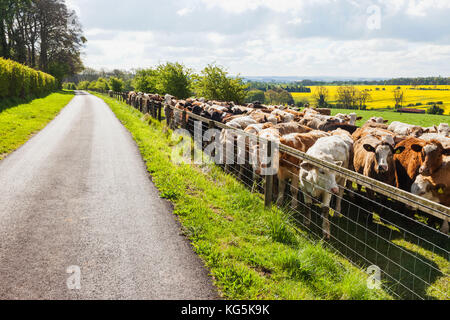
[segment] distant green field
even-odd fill
[[[443,116],[436,115],[422,114],[418,114],[400,113],[392,111],[376,110],[361,111],[357,110],[341,109],[332,109],[332,115],[335,115],[339,113],[343,113],[347,114],[355,112],[355,113],[364,118],[356,123],[359,127],[372,117],[382,117],[387,120],[389,120],[389,124],[394,121],[398,121],[419,126],[428,127],[442,123],[450,123],[450,116],[441,115]]]

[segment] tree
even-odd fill
[[[172,95],[180,99],[188,98],[191,94],[191,83],[192,85],[191,74],[192,74],[191,70],[187,68],[183,65],[177,62],[175,63],[169,63],[164,64],[160,64],[156,69],[157,79],[156,86],[157,92],[163,95],[168,94]]]
[[[78,83],[77,88],[79,90],[87,90],[89,89],[89,85],[90,85],[89,81],[82,81]]]
[[[324,108],[328,106],[328,104],[329,92],[327,88],[323,86],[319,86],[321,87],[317,87],[313,95],[313,98],[317,107],[322,108]]]
[[[136,74],[135,78],[133,80],[133,85],[136,91],[140,92],[151,93],[156,93],[157,91],[157,74],[156,70],[149,68],[151,69],[142,69],[137,71]]]
[[[250,103],[256,102],[257,101],[263,103],[265,102],[265,96],[264,91],[256,89],[257,90],[252,90],[248,91],[246,97],[245,102]]]
[[[358,91],[357,98],[358,103],[359,101],[359,110],[365,109],[367,102],[371,101],[372,98],[368,90],[366,89],[364,90]]]
[[[99,90],[106,91],[110,90],[110,88],[107,80],[103,78],[99,78],[96,82],[95,85],[95,89]]]
[[[115,77],[111,77],[109,80],[109,85],[110,89],[114,91],[115,92],[120,92],[123,90],[124,86],[124,82],[120,79]]]
[[[395,109],[401,108],[405,99],[405,95],[403,89],[399,88],[398,88],[393,91],[394,99],[393,97],[395,104]]]
[[[444,111],[444,109],[439,107],[439,106],[436,105],[438,104],[434,104],[433,106],[428,108],[427,110],[427,114],[430,114],[443,115]]]
[[[232,101],[241,105],[244,101],[246,96],[246,89],[247,87],[239,76],[234,78],[228,76],[228,73],[223,68],[213,64],[210,64],[201,71],[200,75],[194,77],[194,85],[197,96],[203,97],[207,99],[214,100]]]
[[[294,104],[294,100],[291,94],[285,90],[280,88],[277,88],[269,90],[265,93],[265,99],[266,103],[273,104],[290,105]]]
[[[87,41],[83,34],[75,12],[68,10],[64,0],[0,0],[0,56],[9,58],[34,68],[38,67],[42,71],[52,74],[62,85],[63,79],[82,70],[83,66],[81,61],[80,54],[83,44]]]
[[[336,99],[344,108],[349,109],[355,109],[357,108],[358,96],[359,94],[357,89],[353,86],[339,86],[337,90]]]

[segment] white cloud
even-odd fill
[[[184,8],[182,9],[181,9],[176,12],[177,14],[177,15],[181,16],[185,16],[189,14],[194,10],[190,8]]]
[[[70,0],[69,4],[79,12],[88,42],[84,59],[87,66],[98,68],[140,68],[167,61],[179,61],[197,70],[214,61],[228,68],[233,74],[260,75],[384,77],[407,76],[450,75],[450,66],[445,62],[450,60],[450,1],[432,0],[359,0],[226,0],[188,0],[146,1],[130,0],[126,3],[116,0]],[[381,30],[367,30],[367,8],[375,3],[381,7],[382,20]],[[131,6],[140,10],[128,10]]]

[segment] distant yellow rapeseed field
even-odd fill
[[[360,90],[368,90],[371,97],[367,105],[367,109],[393,108],[395,104],[393,91],[399,87],[403,88],[404,94],[404,107],[414,104],[414,108],[421,109],[425,109],[429,107],[428,102],[436,102],[441,101],[444,103],[440,107],[444,108],[446,115],[450,114],[450,86],[418,86],[414,89],[412,86],[398,86],[394,85],[388,86],[382,86],[372,85],[370,86],[354,86]],[[312,97],[317,87],[311,86],[312,93],[292,93],[293,97],[296,102],[303,101],[307,99],[310,103],[314,103]],[[329,91],[329,103],[336,103],[336,94],[339,86],[325,86]],[[420,88],[425,88],[431,90],[420,90]],[[449,89],[446,91],[441,89]],[[423,105],[415,105],[419,103]]]

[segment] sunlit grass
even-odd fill
[[[73,97],[73,93],[68,92],[52,93],[44,98],[36,99],[28,103],[20,104],[15,104],[10,102],[0,105],[0,161],[8,154],[21,146],[34,134],[45,127]]]

